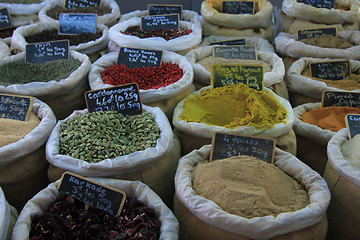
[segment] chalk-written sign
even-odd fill
[[[145,49],[133,48],[121,47],[118,55],[117,62],[120,66],[122,64],[127,66],[131,68],[140,67],[159,67],[161,64],[163,52],[164,51]]]
[[[76,14],[70,13],[62,13],[61,15],[60,13],[59,25],[59,29],[58,33],[61,34],[72,34],[91,33],[96,33],[96,28],[97,14],[93,14],[77,13]]]
[[[332,91],[326,90],[322,92],[322,107],[338,106],[341,107],[351,107],[360,108],[360,93],[356,92],[335,91]]]
[[[12,26],[11,20],[8,9],[6,8],[1,8],[0,11],[0,29],[4,29],[8,28]]]
[[[62,177],[58,186],[58,190],[63,192],[68,195],[90,206],[98,209],[108,213],[114,216],[119,216],[123,207],[124,203],[126,199],[126,194],[124,191],[108,186],[104,185],[70,172],[65,172]]]
[[[235,65],[221,64],[219,65],[215,64],[211,66],[211,87],[213,88],[225,86],[233,84],[233,83],[238,84],[244,84],[250,87],[259,91],[263,90],[263,66],[259,65]]]
[[[318,38],[322,36],[323,35],[328,35],[336,37],[338,36],[338,33],[337,28],[332,27],[328,27],[326,28],[308,29],[306,29],[298,30],[297,35],[297,40],[307,39]]]
[[[31,110],[34,99],[31,97],[16,95],[0,94],[0,118],[10,119],[22,121],[27,121]]]
[[[347,129],[349,139],[351,139],[356,135],[360,133],[360,115],[358,114],[347,114],[345,117],[345,121]]]
[[[167,14],[165,15],[147,16],[141,17],[141,30],[145,30],[162,29],[179,29],[179,15],[177,14]]]
[[[348,60],[340,60],[338,61],[330,61],[320,62],[310,63],[310,67],[311,75],[314,78],[322,79],[327,80],[341,80],[345,78],[349,75],[351,74],[350,61]]]
[[[101,2],[101,0],[65,0],[65,8],[70,9],[74,9],[82,7],[100,6]]]
[[[335,0],[301,0],[300,2],[313,7],[320,8],[325,8],[329,9],[334,8],[334,4]]]
[[[232,14],[252,14],[252,16],[255,12],[254,3],[254,1],[223,1],[222,4],[221,12],[223,13]]]
[[[181,5],[176,5],[168,4],[170,5],[154,4],[148,4],[148,13],[150,16],[152,15],[156,15],[175,14],[179,14],[180,20],[182,16],[182,12],[183,6]]]
[[[253,60],[257,60],[257,57],[256,46],[252,45],[236,45],[232,46],[214,46],[212,49],[212,53],[213,57],[217,58],[234,59]]]
[[[212,140],[212,148],[210,154],[210,161],[215,160],[227,158],[235,156],[244,155],[255,157],[261,160],[269,163],[273,163],[274,159],[275,147],[275,139],[246,136],[230,134],[220,133],[214,133]]]
[[[85,96],[88,112],[104,111],[117,111],[124,115],[134,115],[141,114],[143,111],[140,97],[138,87],[136,83],[129,84],[113,87],[96,90],[89,91],[85,92]]]
[[[25,47],[25,62],[40,63],[61,59],[69,59],[70,54],[69,49],[69,40],[60,40],[58,41],[45,42],[39,43],[27,44]]]
[[[215,42],[210,43],[210,46],[217,45],[247,45],[246,39],[233,39],[235,40],[230,40]]]

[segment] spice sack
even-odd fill
[[[11,55],[11,52],[9,46],[8,47],[7,43],[2,40],[0,40],[0,58],[6,57]]]
[[[0,189],[0,238],[5,240],[9,240],[12,234],[12,231],[16,221],[18,217],[18,213],[16,209],[10,205],[9,205],[1,188]]]

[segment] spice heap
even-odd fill
[[[108,111],[103,112],[99,111],[81,115],[75,118],[65,120],[61,126],[60,139],[60,154],[69,156],[92,163],[96,163],[105,159],[111,159],[132,153],[138,151],[142,151],[150,147],[155,147],[158,138],[160,138],[160,130],[155,122],[154,117],[151,113],[145,112],[139,115],[125,116],[118,112]]]
[[[303,39],[299,41],[306,43],[304,44],[311,45],[326,48],[330,48],[345,49],[355,46],[346,40],[339,37],[337,37],[329,35],[322,35],[321,37],[308,39]]]
[[[214,202],[222,208],[225,212],[247,218],[260,217],[271,215],[276,216],[281,213],[295,211],[306,207],[309,203],[309,198],[307,193],[303,186],[294,179],[272,164],[267,163],[256,158],[248,156],[238,156],[234,157],[210,162],[198,163],[193,172],[192,179],[193,188],[196,193]]]
[[[360,75],[354,74],[354,73],[345,77],[344,79],[340,80],[331,80],[319,79],[315,79],[315,80],[324,82],[328,86],[346,90],[349,90],[360,89]],[[302,72],[302,75],[309,78],[312,78],[310,68],[308,68]]]
[[[221,126],[232,129],[246,125],[255,127],[259,129],[266,129],[271,127],[278,123],[284,122],[287,115],[286,109],[279,104],[274,98],[264,91],[258,91],[242,84],[233,85],[211,89],[206,89],[201,91],[200,95],[192,94],[191,96],[184,100],[184,109],[179,119],[189,122],[200,122],[212,125]]]
[[[30,234],[29,236],[31,240],[46,239],[51,239],[55,240],[59,239],[110,239],[117,240],[126,239],[130,240],[141,239],[147,239],[151,240],[159,239],[161,223],[157,218],[154,211],[135,200],[126,199],[123,209],[119,217],[115,217],[92,207],[86,208],[84,203],[72,198],[70,195],[63,199],[52,204],[43,216],[35,216],[32,221]]]
[[[68,9],[57,5],[53,8],[49,10],[48,10],[46,14],[50,17],[54,19],[59,19],[61,13],[95,13],[99,16],[100,16],[111,13],[112,9],[110,7],[106,6],[95,6],[85,7],[81,7],[74,9]]]
[[[101,75],[102,79],[105,84],[110,84],[116,86],[135,82],[139,85],[139,89],[147,90],[148,89],[157,89],[161,87],[165,87],[176,82],[183,77],[183,71],[177,64],[169,63],[161,63],[160,67],[143,67],[129,68],[128,66],[115,64],[111,66],[106,68],[104,72]]]
[[[217,58],[212,56],[208,56],[208,57],[203,58],[195,63],[200,64],[209,72],[211,72],[211,65],[216,64],[238,64],[242,65],[247,64],[251,65],[256,64],[258,65],[259,64],[263,66],[264,73],[265,72],[269,72],[271,71],[271,67],[269,63],[259,60],[249,60],[235,59]]]
[[[13,32],[16,28],[17,27],[10,27],[12,28],[8,28],[1,30],[0,31],[0,38],[7,38],[12,36]]]
[[[39,125],[40,121],[40,120],[35,113],[30,112],[28,121],[20,121],[0,118],[0,148],[12,143],[16,142],[22,139],[31,131]]]
[[[58,30],[46,30],[39,33],[29,36],[25,37],[25,41],[28,43],[45,42],[49,41],[64,40],[68,39],[70,43],[70,45],[78,45],[82,43],[86,43],[98,39],[102,36],[102,32],[92,33],[84,33],[71,35],[63,34],[65,35],[59,34],[58,35]]]
[[[157,37],[161,37],[165,39],[165,40],[169,40],[192,33],[192,30],[183,28],[180,28],[180,30],[176,29],[162,29],[146,30],[142,30],[141,31],[140,26],[135,26],[131,27],[128,27],[125,32],[121,32],[126,35],[130,35],[135,36],[141,38]]]
[[[336,132],[343,128],[346,128],[345,119],[346,114],[360,114],[360,109],[352,107],[333,107],[328,107],[316,109],[312,109],[306,112],[302,116],[302,121],[310,124],[315,125],[325,130],[330,130]]]
[[[7,86],[13,84],[23,84],[33,82],[47,82],[52,80],[57,81],[68,78],[71,73],[78,69],[81,64],[80,60],[72,59],[60,59],[62,60],[57,60],[46,62],[39,64],[27,62],[13,62],[5,64],[0,66],[0,70],[1,76],[0,85]]]
[[[360,134],[358,134],[348,141],[345,141],[341,146],[341,150],[343,154],[344,159],[349,162],[350,165],[355,168],[360,169],[360,147],[359,149],[360,143]]]

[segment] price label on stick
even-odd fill
[[[307,39],[318,38],[322,36],[323,35],[328,35],[336,37],[338,36],[338,33],[337,28],[332,27],[328,27],[326,28],[308,29],[303,29],[298,31],[297,34],[297,40],[299,41],[303,39]]]
[[[163,52],[164,51],[146,49],[132,48],[125,47],[121,47],[119,50],[118,58],[117,60],[117,64],[121,65],[122,64],[127,66],[131,68],[140,67],[158,67],[161,65]]]
[[[97,14],[90,14],[80,13],[76,14],[70,13],[61,13],[60,16],[59,23],[59,28],[58,33],[61,34],[72,34],[91,33],[96,33],[96,28]]]
[[[347,114],[345,117],[345,121],[347,129],[348,134],[348,138],[351,139],[356,135],[360,133],[360,115],[358,114]]]
[[[263,90],[263,66],[259,65],[233,65],[223,64],[219,65],[215,64],[211,66],[211,87],[213,88],[225,86],[230,85],[233,83],[238,84],[244,84],[259,91]]]
[[[223,13],[232,14],[252,14],[252,16],[255,12],[255,10],[254,5],[255,7],[254,1],[223,1],[222,4],[221,12]]]
[[[141,30],[166,29],[179,29],[179,15],[177,14],[167,14],[167,15],[147,16],[141,17]]]
[[[65,0],[65,8],[70,9],[75,9],[80,7],[84,7],[99,6],[101,5],[101,0]]]
[[[182,16],[182,12],[183,6],[181,5],[176,5],[168,4],[170,5],[154,4],[148,4],[148,13],[150,16],[154,15],[158,15],[175,14],[179,14],[180,20]]]
[[[32,108],[33,101],[34,101],[33,97],[31,97],[16,95],[0,94],[0,118],[17,120],[22,121],[27,121]]]
[[[215,45],[229,45],[227,46],[234,45],[247,45],[246,39],[233,39],[235,40],[230,40],[224,41],[214,42],[210,43],[210,46]]]
[[[334,8],[334,4],[335,0],[301,0],[300,2],[313,7],[320,8],[324,8],[329,9]]]
[[[39,43],[27,44],[25,47],[25,62],[40,63],[61,59],[69,59],[70,55],[69,48],[69,40],[58,40],[60,41],[43,42]]]
[[[214,46],[212,49],[212,53],[213,57],[217,58],[234,59],[253,60],[257,60],[257,56],[256,47],[253,45],[240,45],[236,46]]]
[[[89,112],[102,111],[117,111],[124,115],[134,115],[141,114],[143,111],[137,83],[128,84],[114,87],[95,90],[85,92],[85,97],[87,108]]]
[[[62,177],[58,186],[58,190],[63,192],[68,195],[90,206],[98,209],[108,213],[114,216],[119,216],[123,207],[124,203],[126,199],[126,194],[124,191],[108,186],[101,184],[91,180],[70,172],[65,172]]]
[[[1,8],[0,11],[0,29],[4,29],[9,28],[12,26],[11,20],[8,9],[6,8]]]
[[[326,90],[322,92],[322,107],[329,107],[333,106],[346,107],[351,107],[360,108],[360,93],[356,92],[336,91],[332,91]]]
[[[263,161],[270,163],[274,163],[275,145],[275,140],[270,138],[263,138],[240,135],[220,133],[218,132],[214,134],[212,140],[212,148],[210,154],[210,161],[215,160],[227,158],[235,156],[244,155],[255,157]]]
[[[349,75],[351,74],[350,61],[348,60],[341,60],[337,61],[315,62],[309,64],[312,78],[315,78],[329,80],[341,80],[345,78]]]

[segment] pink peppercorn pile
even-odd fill
[[[155,67],[129,68],[128,66],[115,64],[106,68],[104,72],[101,75],[102,79],[105,84],[109,84],[115,86],[131,83],[137,83],[140,89],[146,90],[149,89],[157,89],[161,87],[165,87],[176,82],[183,77],[183,71],[177,64],[169,63],[161,63],[160,67]]]

